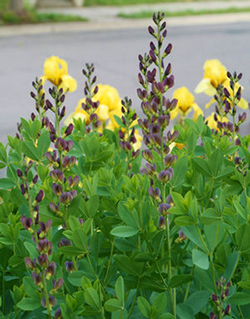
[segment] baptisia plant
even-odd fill
[[[240,81],[242,74],[228,73],[218,60],[206,62],[204,85],[214,94],[215,113],[210,119],[204,119],[202,111],[195,102],[193,94],[185,87],[172,91],[174,80],[168,58],[173,46],[164,44],[167,33],[163,15],[159,13],[153,16],[153,24],[148,30],[152,37],[149,52],[139,56],[139,87],[137,91],[144,117],[139,120],[129,98],[121,99],[116,89],[107,85],[97,83],[93,65],[88,63],[83,71],[84,81],[83,97],[73,113],[66,117],[65,99],[76,87],[76,81],[68,75],[67,63],[59,57],[51,57],[45,61],[43,77],[34,81],[31,95],[35,102],[35,110],[29,120],[21,119],[16,137],[8,136],[8,145],[0,144],[0,169],[6,168],[6,177],[0,179],[0,313],[3,318],[29,319],[33,318],[98,319],[193,319],[250,318],[250,228],[249,219],[250,209],[249,136],[240,135],[240,127],[246,118],[245,113],[237,115],[238,106],[242,106]],[[143,145],[140,150],[139,126],[143,136]],[[194,111],[194,119],[186,118],[190,110]],[[178,113],[176,124],[170,129],[173,120]],[[46,91],[49,82],[53,85]]]

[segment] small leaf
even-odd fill
[[[131,237],[135,235],[139,232],[139,229],[129,226],[118,226],[114,228],[113,228],[110,233],[111,235],[121,237]]]
[[[170,288],[178,287],[188,282],[192,281],[193,277],[194,276],[190,275],[183,274],[181,275],[173,276],[171,279],[169,284]]]
[[[231,304],[240,306],[243,305],[249,305],[250,303],[250,294],[249,294],[242,292],[237,292],[233,294],[228,300]]]
[[[122,309],[122,304],[120,300],[116,299],[113,298],[113,299],[108,300],[104,305],[106,311],[111,312],[112,312]]]
[[[101,303],[100,298],[97,292],[94,288],[87,288],[84,294],[85,301],[94,309],[99,311],[101,307]]]
[[[122,276],[119,276],[119,277],[116,282],[115,287],[115,292],[117,297],[121,303],[123,306],[124,304],[124,296],[125,292],[124,287],[124,281]]]
[[[194,249],[192,252],[192,259],[194,264],[200,268],[207,270],[209,267],[209,262],[208,257],[204,252]]]
[[[151,307],[148,301],[144,298],[140,296],[140,297],[137,298],[137,303],[139,308],[141,312],[146,318],[150,318],[151,314]]]
[[[180,227],[185,226],[194,225],[195,223],[195,221],[193,220],[194,219],[188,216],[180,216],[178,217],[174,220],[176,225]]]
[[[16,306],[22,310],[27,311],[32,311],[40,307],[41,307],[41,303],[40,299],[36,298],[23,298]]]

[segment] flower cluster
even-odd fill
[[[226,279],[222,276],[219,282],[217,280],[216,285],[216,286],[218,290],[218,294],[213,293],[211,297],[212,303],[215,311],[211,311],[209,319],[215,319],[222,318],[230,314],[231,310],[231,305],[229,304],[225,305],[226,300],[229,294],[229,291],[231,284],[230,282],[226,282]]]
[[[159,13],[154,15],[153,20],[156,26],[156,30],[150,26],[149,33],[156,39],[157,47],[155,46],[154,42],[150,42],[150,48],[149,53],[139,57],[139,67],[141,72],[137,75],[142,88],[137,90],[138,97],[141,99],[141,107],[143,112],[146,116],[146,119],[139,119],[138,121],[143,133],[143,141],[148,148],[141,153],[143,157],[147,162],[142,172],[150,177],[151,181],[151,186],[149,190],[150,196],[154,198],[159,204],[158,209],[161,215],[159,222],[161,228],[163,224],[167,215],[168,205],[165,200],[165,185],[173,178],[173,171],[172,166],[178,157],[170,154],[170,146],[176,139],[178,135],[177,131],[165,133],[170,121],[170,114],[176,107],[178,102],[175,98],[171,101],[165,97],[165,93],[174,85],[174,77],[171,73],[171,66],[170,62],[164,69],[164,60],[170,53],[172,49],[172,45],[168,44],[166,48],[161,53],[163,41],[167,34],[166,27],[166,23],[162,22],[164,15]],[[155,162],[158,155],[160,158],[160,171],[157,173],[157,166]],[[162,185],[162,190],[155,186],[158,182]]]

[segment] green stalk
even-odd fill
[[[107,269],[104,280],[104,284],[105,286],[108,276],[112,261],[114,248],[115,240],[116,239],[114,236],[114,238],[111,245],[111,249],[110,256]]]
[[[128,314],[127,319],[129,319],[131,315],[135,305],[139,290],[140,277],[139,276],[136,288],[135,296],[134,296],[132,304]]]
[[[46,305],[48,313],[48,317],[51,319],[52,319],[51,309],[50,308],[49,299],[46,283],[45,275],[45,271],[43,268],[42,275],[43,290],[44,294],[46,303]]]

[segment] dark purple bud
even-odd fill
[[[168,154],[164,159],[164,164],[168,167],[169,167],[175,163],[177,159],[177,156],[175,155]]]
[[[165,218],[162,216],[160,216],[158,222],[158,226],[160,229],[164,229],[166,224]]]
[[[23,184],[21,184],[20,187],[22,194],[25,195],[27,191],[27,186]]]
[[[228,71],[227,74],[227,76],[230,80],[232,78],[232,74]]]
[[[52,103],[48,100],[45,101],[47,102],[45,102],[48,109],[53,109],[53,107]]]
[[[167,34],[167,30],[164,30],[162,34],[163,38],[166,38]]]
[[[241,79],[243,75],[244,74],[240,73],[237,78],[239,82],[240,79],[241,81]]]
[[[118,134],[120,139],[122,139],[123,140],[125,136],[123,132],[120,130],[119,130]]]
[[[38,175],[36,173],[35,177],[34,177],[32,182],[34,183],[32,184],[36,184],[38,180]]]
[[[160,196],[161,194],[160,189],[156,187],[155,189],[153,188],[151,186],[148,190],[149,195],[153,198],[158,201],[160,200]]]
[[[231,306],[232,305],[228,304],[224,312],[225,316],[226,315],[230,314],[231,310]]]
[[[46,236],[44,235],[48,233],[52,226],[52,221],[50,220],[49,219],[46,223],[46,225],[44,222],[40,222],[40,225],[41,229],[40,227],[41,232],[40,234],[40,238],[44,238],[42,237]]]
[[[54,307],[56,303],[56,298],[53,296],[49,296],[49,305],[52,309],[53,305]],[[45,297],[43,297],[41,301],[41,305],[45,308],[47,308]]]
[[[151,151],[147,149],[143,151],[142,152],[142,157],[147,161],[150,163],[152,163],[153,159],[153,156]]]
[[[65,95],[63,94],[60,98],[60,102],[63,103],[65,100]]]
[[[21,170],[19,169],[17,169],[17,175],[20,179],[23,175],[23,174]]]
[[[58,184],[53,183],[52,185],[52,189],[53,193],[57,196],[61,194],[62,192],[62,186]]]
[[[157,60],[156,57],[156,56],[153,50],[150,50],[149,53],[149,55],[152,61],[155,62]]]
[[[158,176],[159,181],[163,183],[166,183],[172,179],[173,175],[173,169],[171,168],[167,169],[169,170],[164,170],[159,173]]]
[[[72,140],[69,140],[68,142],[67,140],[66,149],[64,150],[69,151],[73,148],[73,146],[74,144]]]
[[[42,254],[46,254],[51,255],[52,251],[52,243],[45,238],[43,238],[38,242],[37,247],[38,251]]]
[[[155,32],[152,26],[149,26],[148,29],[148,31],[150,34],[155,36]]]
[[[138,75],[138,82],[142,85],[144,85],[144,80],[140,72]]]
[[[40,190],[36,197],[35,201],[38,203],[40,203],[44,198],[45,194],[43,190]]]
[[[59,278],[56,282],[53,278],[52,282],[53,288],[51,292],[52,293],[54,294],[55,293],[61,288],[62,288],[64,282],[63,278]]]
[[[31,258],[27,257],[26,259],[25,257],[25,263],[27,268],[33,271],[34,270],[36,269],[36,259],[34,258],[32,262]]]
[[[70,188],[75,187],[79,182],[80,178],[77,174],[73,179],[71,176],[69,176],[68,181],[69,186]]]
[[[32,225],[32,219],[30,218],[26,218],[23,214],[20,219],[21,222],[23,226],[26,230],[30,230]]]
[[[224,95],[228,98],[230,97],[230,94],[228,90],[226,89],[228,88],[224,88],[223,91]]]
[[[68,205],[72,202],[73,198],[74,198],[72,193],[70,192],[66,192],[61,194],[59,199],[60,201],[61,202],[66,205]]]
[[[218,298],[215,294],[216,293],[212,293],[211,297],[214,302],[215,302],[219,299]]]
[[[31,120],[34,121],[36,117],[34,113],[31,113]]]
[[[171,72],[172,68],[171,63],[168,63],[167,67],[166,68],[164,73],[164,77],[168,76]]]
[[[171,206],[170,205],[165,203],[161,203],[158,207],[158,210],[160,214],[166,217],[168,215],[169,215],[168,209],[169,210]]]
[[[243,123],[246,119],[247,117],[247,116],[246,112],[242,113],[244,114],[239,114],[239,118],[238,116],[239,122]]]
[[[171,75],[165,79],[164,82],[165,85],[168,86],[169,89],[173,87],[174,85],[174,77],[175,76]]]
[[[57,319],[62,319],[62,315],[61,308],[59,308],[55,311],[54,318]]]
[[[166,55],[169,55],[171,53],[172,49],[172,45],[173,44],[169,43],[164,52],[165,52]]]
[[[34,92],[30,92],[31,97],[36,100],[37,98]]]
[[[69,261],[66,261],[65,264],[66,271],[69,273],[73,272],[75,270],[73,262]]]
[[[71,242],[67,239],[66,238],[62,238],[58,244],[58,246],[59,248],[67,246],[71,246]]]
[[[231,107],[230,103],[227,101],[225,101],[225,112],[228,113],[230,111]],[[216,119],[216,121],[217,121],[217,120]]]
[[[41,254],[43,255],[39,255],[38,258],[38,264],[41,266],[39,267],[45,268],[49,265],[49,261],[47,255],[45,254]]]
[[[51,170],[50,175],[51,177],[54,182],[64,182],[65,177],[64,174],[61,170],[57,169],[56,169],[52,171]]]
[[[42,286],[43,288],[42,279],[41,275],[33,272],[32,274],[32,278],[35,285],[41,288]]]
[[[50,133],[52,134],[56,134],[56,132],[54,127],[52,123],[50,121],[48,128]]]

